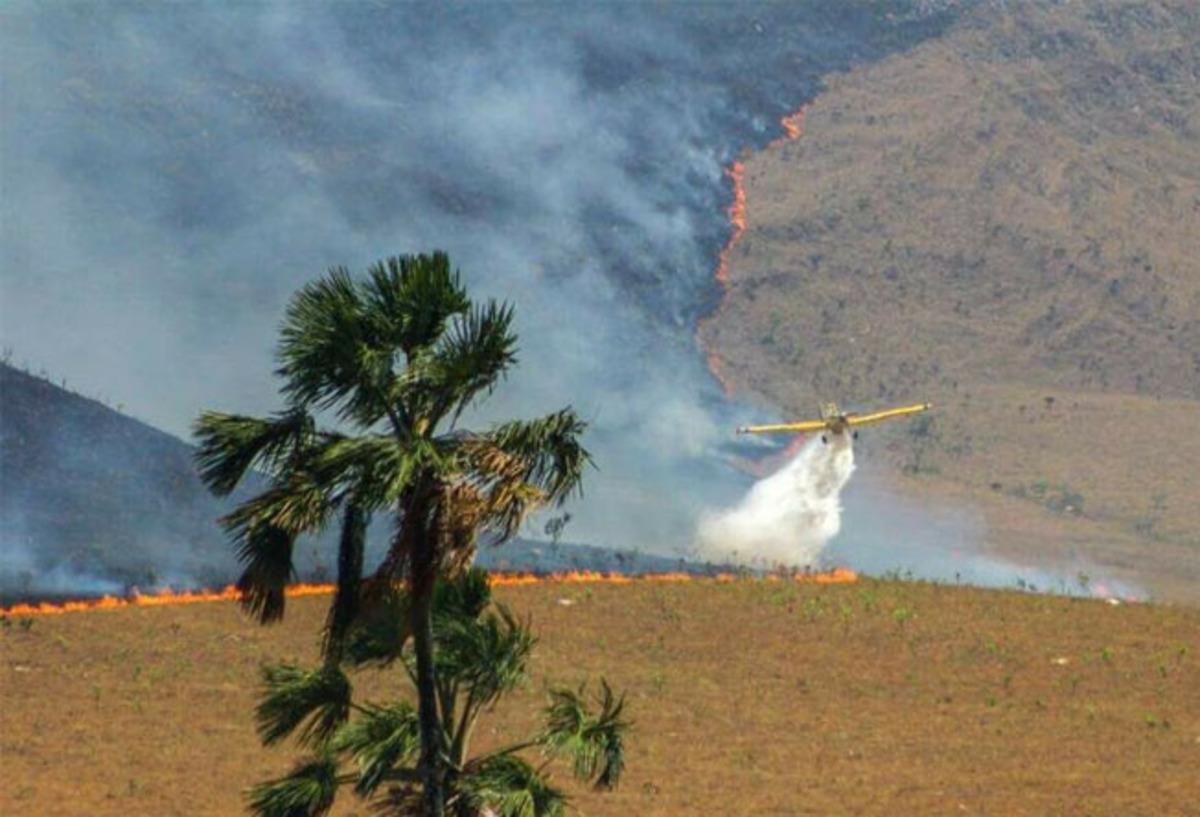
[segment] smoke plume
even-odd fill
[[[333,265],[359,269],[385,255],[445,248],[460,267],[473,295],[512,301],[522,342],[519,369],[468,422],[536,415],[572,403],[593,424],[588,440],[600,470],[586,476],[586,499],[573,508],[569,539],[662,553],[686,550],[703,512],[745,492],[749,479],[730,467],[730,430],[752,414],[720,393],[694,340],[694,327],[720,294],[713,278],[719,250],[729,233],[727,167],[743,149],[760,147],[780,134],[780,119],[817,94],[824,76],[917,44],[951,22],[954,3],[584,4],[42,3],[8,3],[0,32],[4,76],[0,232],[2,344],[84,394],[100,396],[179,436],[202,408],[261,414],[279,406],[271,357],[278,321],[289,294]],[[154,546],[165,553],[186,543],[156,540]],[[33,543],[43,570],[49,544]],[[6,550],[4,560],[31,561]]]
[[[828,436],[828,444],[815,436],[785,465],[775,473],[757,482],[739,504],[723,512],[702,517],[698,533],[698,554],[711,561],[722,562],[729,561],[755,567],[774,567],[809,568],[817,564],[826,546],[840,531],[842,510],[841,493],[854,471],[853,445],[847,434]]]

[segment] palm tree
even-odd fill
[[[433,658],[431,606],[436,577],[457,574],[472,562],[479,532],[489,531],[498,542],[513,536],[528,513],[544,504],[559,504],[578,490],[590,457],[579,441],[586,426],[569,407],[534,421],[506,422],[479,434],[455,427],[463,411],[491,391],[516,360],[512,307],[492,301],[473,305],[445,253],[391,257],[370,267],[364,280],[355,280],[345,268],[335,268],[294,295],[285,314],[277,356],[286,408],[267,419],[205,411],[196,422],[199,474],[214,493],[227,496],[253,468],[269,477],[269,487],[221,519],[237,545],[244,570],[238,581],[244,607],[265,623],[283,617],[286,585],[293,577],[293,550],[298,535],[322,531],[340,513],[337,586],[327,622],[324,645],[326,663],[333,668],[341,660],[348,632],[365,608],[385,603],[401,584],[407,585],[405,617],[413,642],[424,813],[444,815],[445,762],[439,747],[442,732],[436,702],[436,670]],[[363,574],[365,531],[373,512],[391,513],[396,525],[386,556],[369,580]],[[336,429],[318,428],[316,415],[335,419]]]
[[[439,580],[434,598],[434,658],[438,673],[437,702],[445,732],[447,809],[457,817],[559,817],[565,812],[566,796],[547,779],[545,763],[535,767],[524,755],[535,751],[548,761],[559,758],[570,762],[574,776],[605,790],[616,786],[624,765],[623,741],[629,725],[622,717],[623,702],[602,680],[595,713],[591,712],[585,689],[555,689],[544,712],[544,727],[530,739],[471,757],[470,739],[481,713],[491,710],[503,695],[528,679],[527,664],[536,640],[527,626],[502,606],[492,604],[486,572],[474,568],[451,581]],[[335,666],[306,670],[289,664],[265,669],[265,688],[257,710],[259,735],[268,746],[298,732],[298,741],[314,751],[283,777],[255,786],[249,793],[250,808],[261,817],[315,817],[331,809],[339,789],[348,785],[361,798],[382,797],[377,811],[407,815],[419,809],[419,778],[413,765],[419,746],[417,714],[406,701],[382,705],[353,702],[350,680]],[[416,673],[412,654],[400,635],[399,618],[387,614],[370,617],[351,637],[346,660],[354,667],[400,663],[411,677]]]

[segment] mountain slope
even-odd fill
[[[191,445],[98,403],[0,363],[0,587],[5,592],[116,589],[121,585],[177,581],[212,583],[230,578],[235,568],[232,550],[214,522],[227,506],[210,496],[194,472]]]
[[[191,445],[114,410],[0,362],[0,597],[123,592],[132,584],[145,588],[161,583],[221,587],[238,573],[232,549],[215,522],[232,504],[212,498],[196,476]],[[708,567],[668,557],[569,543],[517,540],[500,547],[481,547],[478,562],[491,569],[548,572],[580,570],[630,573],[704,570]],[[302,578],[327,581],[335,563],[336,538],[327,535],[297,547],[296,562]],[[391,525],[381,516],[372,527],[368,569],[383,555]]]
[[[980,5],[934,42],[831,80],[808,112],[803,136],[745,161],[746,234],[730,255],[730,292],[701,337],[722,359],[730,382],[793,411],[807,411],[821,398],[868,406],[899,400],[932,399],[940,410],[931,422],[874,431],[862,453],[910,473],[904,489],[979,507],[989,522],[989,544],[1004,552],[1116,567],[1168,595],[1200,598],[1200,508],[1193,480],[1200,453],[1200,152],[1200,9],[1191,2]]]

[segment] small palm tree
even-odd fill
[[[460,573],[473,559],[479,532],[488,530],[498,542],[513,536],[527,514],[544,504],[559,504],[577,490],[590,457],[579,441],[586,425],[568,408],[533,421],[504,422],[478,434],[455,427],[463,411],[491,391],[516,359],[511,307],[498,303],[472,304],[445,253],[392,257],[371,267],[363,281],[338,268],[298,291],[285,313],[277,355],[286,408],[267,419],[205,411],[196,422],[199,474],[214,493],[228,495],[252,468],[268,476],[269,486],[221,520],[236,542],[244,570],[238,582],[244,606],[264,623],[283,617],[285,586],[294,578],[293,553],[297,536],[321,531],[340,515],[337,586],[326,626],[324,654],[331,673],[341,661],[349,629],[366,610],[389,603],[404,584],[406,636],[413,639],[424,814],[443,815],[446,767],[439,743],[442,730],[437,706],[431,606],[436,577]],[[369,579],[364,577],[364,545],[369,518],[377,511],[391,514],[396,528],[385,558]],[[337,420],[334,430],[317,427],[317,414]]]
[[[476,568],[451,581],[439,582],[434,601],[434,657],[438,678],[436,701],[444,728],[442,743],[447,762],[447,810],[457,817],[557,817],[565,812],[566,796],[549,782],[545,764],[536,767],[520,753],[536,752],[548,761],[558,757],[570,761],[575,776],[606,790],[616,786],[624,765],[623,739],[630,725],[622,719],[623,703],[602,680],[596,715],[589,710],[585,690],[555,689],[544,712],[545,726],[530,740],[471,757],[469,741],[481,714],[492,709],[502,696],[527,680],[527,665],[535,640],[528,627],[501,605],[492,605],[486,572]],[[340,788],[349,785],[360,798],[379,798],[379,812],[402,814],[420,813],[421,777],[414,766],[419,750],[419,718],[407,701],[383,705],[354,703],[351,682],[340,668],[327,666],[307,670],[285,664],[264,670],[265,688],[257,711],[259,732],[264,744],[274,744],[293,734],[313,752],[284,777],[257,786],[249,792],[252,810],[262,817],[312,817],[329,811]],[[402,635],[399,618],[383,609],[354,629],[347,652],[347,663],[357,667],[400,663],[415,683],[415,658]]]

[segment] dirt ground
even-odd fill
[[[530,732],[547,684],[595,681],[602,675],[627,693],[634,726],[626,778],[617,793],[597,794],[572,785],[564,768],[557,775],[584,815],[982,815],[1200,815],[1200,608],[1109,603],[949,586],[866,580],[854,585],[816,586],[761,582],[501,587],[497,597],[531,619],[541,638],[530,684],[482,724],[481,743]],[[237,814],[245,787],[284,772],[299,753],[290,746],[263,750],[253,735],[251,715],[260,665],[282,659],[313,660],[327,598],[293,599],[285,623],[265,629],[250,623],[230,603],[79,613],[8,621],[0,631],[0,813],[7,815]],[[396,673],[370,671],[356,677],[358,690],[377,701],[403,689]],[[346,791],[335,813],[366,815],[370,809]]]

